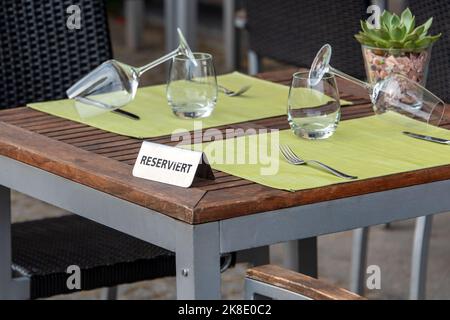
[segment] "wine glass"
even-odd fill
[[[293,75],[292,83],[290,89],[288,103],[288,120],[294,134],[300,137],[313,140],[318,139],[325,139],[333,135],[340,120],[340,104],[339,93],[334,75],[330,74],[325,74],[319,82],[312,87],[309,82],[308,72],[298,72]]]
[[[173,113],[178,117],[187,119],[200,118],[204,118],[210,116],[214,109],[217,101],[218,92],[218,88],[215,70],[212,55],[205,53],[193,53],[198,66],[194,66],[186,56],[176,56],[171,63],[169,79],[167,89],[167,100],[172,109]]]
[[[142,74],[151,69],[178,56],[185,56],[194,66],[198,65],[191,50],[180,29],[178,29],[179,39],[180,43],[178,48],[172,52],[142,67],[134,67],[120,62],[116,60],[108,60],[99,66],[77,82],[71,87],[66,92],[69,99],[75,99],[78,104],[87,104],[93,106],[98,107],[107,111],[112,111],[120,108],[131,102],[135,97],[139,84],[139,80]]]
[[[445,103],[438,97],[416,82],[411,80],[400,74],[392,74],[387,78],[372,85],[351,76],[334,68],[330,65],[330,61],[332,53],[332,49],[329,44],[325,44],[318,52],[313,62],[309,73],[309,77],[308,81],[310,86],[316,85],[323,77],[328,72],[352,82],[368,90],[375,114],[382,114],[388,111],[393,111],[427,123],[431,125],[438,126],[443,120],[446,109]]]

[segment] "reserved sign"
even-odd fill
[[[211,179],[215,178],[209,165],[202,163],[204,153],[154,143],[148,142],[143,142],[133,170],[133,176],[150,180],[187,188],[191,186],[196,176]]]

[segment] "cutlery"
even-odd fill
[[[297,165],[308,165],[312,164],[316,165],[337,176],[341,178],[354,180],[359,178],[355,176],[348,175],[332,168],[318,161],[314,160],[304,160],[295,154],[289,146],[285,145],[280,145],[280,151],[284,157],[290,164]]]
[[[450,145],[450,140],[443,139],[430,136],[423,135],[409,132],[403,132],[403,134],[413,138],[422,140],[446,145]]]
[[[90,99],[85,97],[76,97],[75,100],[88,105],[92,105],[105,109],[109,109],[111,108],[107,105],[99,101]],[[140,120],[140,117],[137,115],[120,109],[116,109],[111,111],[114,113],[128,118],[129,118],[133,120]]]
[[[112,111],[113,113],[127,117],[133,120],[140,120],[140,117],[137,115],[130,112],[119,109],[115,109],[117,110]]]
[[[220,91],[230,97],[237,97],[242,95],[248,91],[251,87],[251,85],[246,85],[242,87],[238,91],[234,91],[227,88],[223,86],[218,84],[217,86],[219,90]],[[192,79],[188,80],[194,83],[201,84],[201,82],[194,79]]]
[[[251,87],[250,85],[243,86],[240,90],[236,91],[231,90],[226,88],[226,87],[219,85],[218,86],[219,90],[223,92],[225,94],[230,97],[237,97],[242,95],[248,91]]]

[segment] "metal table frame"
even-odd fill
[[[450,187],[450,180],[436,182],[330,201],[273,211],[197,225],[191,225],[50,173],[6,157],[0,156],[0,185],[4,186],[0,193],[0,298],[28,298],[28,284],[26,279],[11,279],[10,210],[9,189],[13,189],[97,222],[175,252],[177,273],[177,298],[182,299],[220,299],[220,254],[260,247],[283,242],[301,239],[400,220],[440,213],[450,210],[450,198],[446,196]]]

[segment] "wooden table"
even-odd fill
[[[270,188],[215,170],[216,181],[200,180],[189,190],[135,178],[130,173],[142,141],[111,133],[26,108],[0,111],[0,184],[4,186],[0,195],[0,209],[7,208],[9,202],[6,195],[13,189],[167,249],[176,252],[177,276],[177,293],[179,298],[220,298],[220,254],[260,247],[282,242],[315,237],[321,235],[443,212],[450,209],[450,165],[295,192],[288,192]],[[9,292],[20,297],[26,285],[10,278],[9,222],[0,216],[0,284],[10,288]],[[371,106],[363,90],[343,81],[338,81],[343,98],[353,101],[354,105],[343,108],[343,120],[371,115]],[[286,116],[272,118],[226,126],[219,128],[267,128],[288,129]],[[294,69],[281,72],[262,74],[261,78],[288,85]],[[147,140],[171,145],[170,135]]]

